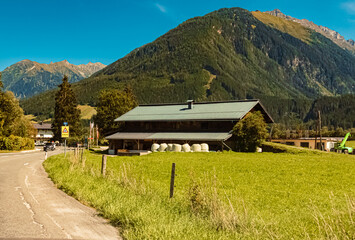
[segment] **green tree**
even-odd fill
[[[119,131],[123,124],[119,122],[114,122],[115,119],[134,108],[137,104],[137,100],[130,87],[126,87],[123,91],[115,90],[102,90],[99,97],[99,101],[97,105],[97,114],[94,118],[94,122],[98,124],[99,130],[101,135],[106,135],[115,131]]]
[[[1,71],[0,74],[0,93],[2,88],[3,88],[3,84],[1,80],[2,74],[1,76]]]
[[[16,98],[13,93],[9,91],[5,92],[0,91],[0,136],[8,136],[13,135],[23,137],[30,137],[33,133],[33,127],[31,123],[25,116],[22,109],[19,105],[19,101]]]
[[[261,144],[266,138],[268,136],[267,125],[264,120],[263,116],[260,111],[255,112],[246,114],[246,117],[241,120],[235,125],[233,129],[233,133],[236,138],[236,146],[238,151],[247,152],[255,152],[257,147],[261,145]]]
[[[61,128],[64,122],[68,122],[70,129],[70,137],[77,137],[81,136],[80,112],[80,111],[77,107],[77,103],[76,98],[69,82],[67,76],[64,76],[62,83],[58,87],[61,89],[56,93],[55,98],[55,106],[54,119],[52,124],[54,136],[54,140],[61,140]]]

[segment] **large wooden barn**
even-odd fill
[[[123,130],[105,138],[109,140],[111,152],[116,153],[118,149],[139,150],[150,150],[152,143],[176,143],[180,144],[187,143],[191,144],[198,143],[208,143],[210,150],[235,149],[235,147],[231,131],[236,123],[245,117],[249,112],[260,111],[263,115],[266,123],[273,123],[273,120],[258,100],[229,101],[219,102],[207,102],[195,103],[190,100],[184,104],[165,104],[141,105],[114,120],[116,121],[125,122]]]

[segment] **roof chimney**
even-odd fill
[[[193,109],[193,104],[194,100],[187,100],[188,108],[189,109]]]

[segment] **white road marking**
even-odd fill
[[[43,225],[40,223],[36,221],[35,220],[34,218],[35,214],[31,207],[31,205],[26,201],[22,192],[20,191],[18,191],[23,204],[24,204],[27,209],[28,209],[31,214],[31,218],[33,223],[36,225],[37,225],[41,228],[42,232],[41,236],[42,235],[45,236],[45,235],[44,231],[45,233],[44,225]],[[15,189],[18,190],[18,187]]]
[[[25,184],[29,193],[33,199],[38,205],[39,203],[30,190],[29,187],[31,185],[28,181],[28,177],[26,174],[25,180]]]
[[[71,235],[66,232],[64,228],[60,225],[59,224],[59,223],[54,220],[49,214],[46,214],[58,228],[60,228],[67,237],[68,239],[72,239]]]

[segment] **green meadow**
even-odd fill
[[[100,175],[102,155],[86,151],[81,159],[69,153],[65,159],[63,155],[52,156],[43,163],[50,177],[60,189],[73,196],[80,201],[97,209],[102,216],[110,220],[113,225],[118,227],[124,239],[355,239],[355,155],[349,155],[308,151],[295,154],[289,153],[236,153],[232,152],[212,153],[156,153],[139,157],[107,157],[107,170],[105,178]],[[176,173],[174,197],[169,199],[170,176],[172,163],[176,163]]]

